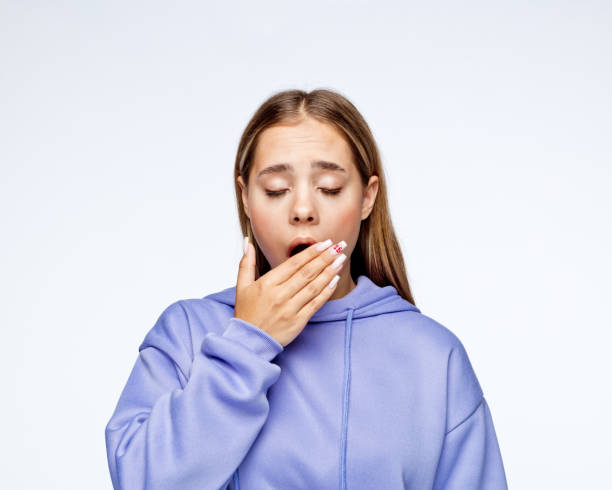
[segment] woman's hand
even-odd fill
[[[347,244],[343,241],[333,246],[331,240],[313,244],[285,261],[256,280],[256,262],[254,245],[250,243],[240,262],[236,288],[236,298],[234,316],[257,326],[273,337],[284,347],[295,339],[303,329],[311,317],[332,295],[338,280],[333,281],[333,287],[328,287],[343,265],[346,258],[345,254],[338,254]],[[316,249],[319,244],[323,250]],[[334,262],[337,268],[332,267]]]

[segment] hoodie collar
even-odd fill
[[[353,310],[352,319],[368,317],[381,314],[402,311],[420,311],[417,307],[399,295],[392,285],[381,287],[376,284],[366,275],[358,275],[356,287],[345,296],[334,300],[329,300],[315,312],[308,322],[323,322],[347,319],[348,310]],[[205,297],[232,307],[235,307],[235,286],[216,292]]]

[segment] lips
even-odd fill
[[[302,236],[296,238],[292,240],[288,247],[287,252],[287,258],[292,257],[294,250],[298,253],[305,247],[300,247],[298,246],[303,245],[310,246],[317,241],[313,238],[308,236]],[[295,248],[299,247],[299,251]]]

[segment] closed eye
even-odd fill
[[[339,194],[342,189],[343,188],[329,189],[321,188],[321,191],[325,194],[331,195],[335,195]],[[283,195],[288,190],[272,191],[267,191],[266,189],[266,194],[271,197],[279,197]]]

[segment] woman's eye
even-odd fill
[[[339,194],[342,188],[330,189],[321,188],[324,194],[332,195],[336,195]],[[287,190],[272,191],[266,190],[266,194],[271,197],[279,197],[283,195],[286,191]]]
[[[278,197],[282,195],[287,190],[273,191],[267,191],[266,189],[266,194],[271,197]]]

